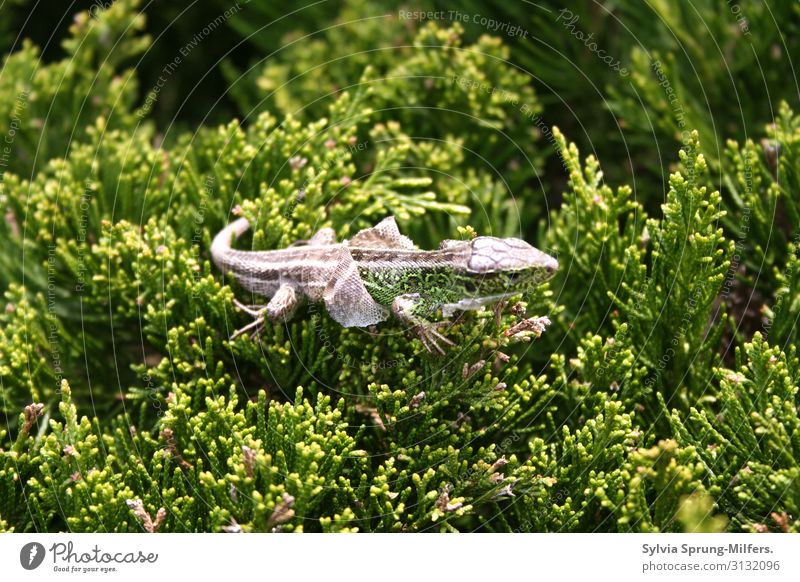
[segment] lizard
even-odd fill
[[[428,351],[445,353],[440,344],[455,345],[437,330],[448,322],[432,322],[428,319],[440,308],[445,319],[459,310],[472,310],[529,290],[551,278],[558,270],[558,261],[521,239],[479,236],[469,240],[443,240],[437,250],[418,250],[410,239],[401,234],[394,218],[390,215],[373,227],[362,230],[347,240],[337,243],[334,229],[324,227],[307,240],[295,242],[284,250],[246,251],[233,249],[231,244],[251,227],[247,218],[238,218],[221,230],[213,239],[210,251],[212,259],[224,274],[231,273],[244,289],[270,300],[264,305],[245,305],[234,299],[235,306],[252,316],[253,321],[233,334],[231,339],[249,331],[256,335],[265,323],[289,319],[304,301],[323,302],[332,318],[344,327],[367,327],[386,320],[392,315],[413,328]]]

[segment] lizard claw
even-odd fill
[[[236,307],[251,316],[255,320],[234,333],[230,339],[232,340],[246,332],[253,330],[250,336],[251,340],[256,338],[267,321],[274,323],[288,320],[296,309],[301,297],[300,292],[293,284],[283,284],[276,291],[266,306],[262,305],[245,305],[234,298],[233,302]]]
[[[418,335],[422,343],[429,352],[438,351],[441,355],[445,355],[445,351],[439,344],[440,341],[450,346],[455,346],[455,343],[450,340],[437,331],[436,328],[447,325],[447,322],[437,322],[425,325],[419,325],[415,327],[415,331]]]
[[[452,346],[456,345],[436,330],[441,327],[449,325],[448,321],[430,322],[419,314],[420,308],[425,306],[424,301],[418,293],[411,293],[397,296],[392,303],[392,312],[402,321],[410,325],[425,347],[430,352],[437,351],[444,356],[445,352],[439,342]]]
[[[253,339],[260,331],[264,324],[264,320],[263,316],[259,316],[247,325],[239,329],[231,335],[229,339],[232,341],[241,335],[253,329],[253,331],[249,338]]]
[[[234,332],[229,339],[231,341],[253,329],[253,331],[250,336],[252,340],[260,332],[265,322],[265,308],[262,306],[247,306],[234,299],[233,302],[236,307],[248,314],[252,316],[255,319],[250,323]],[[259,307],[261,309],[254,309]]]
[[[262,315],[265,306],[261,305],[246,305],[234,298],[232,301],[235,307],[243,311],[252,317],[256,318]]]

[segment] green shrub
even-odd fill
[[[585,160],[560,131],[538,123],[546,111],[528,75],[511,64],[521,48],[487,35],[474,39],[460,26],[367,23],[354,38],[335,28],[307,44],[292,44],[231,88],[247,119],[166,134],[151,118],[131,61],[151,43],[137,1],[118,0],[108,10],[76,17],[61,60],[43,63],[30,42],[6,58],[0,82],[0,129],[16,136],[3,163],[0,280],[5,296],[0,327],[0,527],[0,531],[724,531],[800,531],[798,376],[795,323],[798,314],[797,193],[800,186],[800,120],[785,103],[775,124],[754,139],[730,141],[723,155],[708,157],[706,139],[719,139],[700,116],[685,137],[664,190],[637,196],[630,185],[608,186],[596,155]],[[419,340],[392,320],[374,329],[341,328],[318,306],[305,307],[290,323],[267,326],[258,337],[228,338],[248,320],[231,302],[247,294],[210,264],[209,242],[237,208],[254,226],[241,248],[278,249],[330,226],[343,239],[391,214],[422,249],[475,232],[524,237],[559,258],[561,269],[551,282],[489,310],[463,313],[445,333],[458,345],[443,358],[427,353]],[[553,320],[544,334],[518,333],[520,321],[538,316]],[[331,47],[347,64],[313,68]],[[358,52],[374,44],[397,47],[369,60]],[[341,14],[364,14],[368,5],[351,1]],[[23,115],[13,113],[18,95],[27,95]],[[773,228],[777,207],[787,218]],[[614,107],[627,107],[622,90]],[[649,81],[636,78],[646,96]]]

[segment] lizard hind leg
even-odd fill
[[[280,286],[275,294],[268,303],[264,311],[266,317],[270,322],[285,321],[291,319],[300,304],[302,297],[301,293],[296,286],[284,283]]]
[[[251,332],[251,338],[255,337],[262,329],[267,320],[273,323],[283,320],[289,320],[295,312],[301,301],[301,295],[294,285],[282,284],[266,306],[246,306],[235,300],[234,301],[235,306],[254,318],[253,321],[235,332],[230,339],[232,340],[245,333]]]
[[[394,300],[391,308],[394,315],[403,322],[412,326],[425,348],[430,352],[435,350],[444,355],[444,349],[440,346],[440,342],[452,346],[456,344],[438,332],[436,328],[448,325],[448,322],[440,322],[432,323],[419,314],[430,311],[423,298],[416,292],[397,296]]]

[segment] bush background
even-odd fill
[[[59,10],[16,0],[0,6],[0,116],[1,286],[6,296],[0,322],[0,531],[793,531],[800,529],[800,434],[797,353],[800,132],[796,63],[800,9],[796,2],[724,3],[700,0],[635,3],[417,2],[228,3],[80,2]],[[344,238],[392,213],[422,249],[474,233],[522,237],[559,258],[562,270],[548,285],[497,310],[464,314],[446,333],[461,347],[438,359],[394,322],[372,330],[342,329],[312,306],[287,325],[270,327],[256,340],[226,338],[247,321],[230,303],[245,294],[210,265],[207,247],[237,205],[254,226],[251,248],[281,248],[328,225]],[[524,319],[547,315],[553,322],[542,336],[518,332]],[[445,11],[447,18],[408,17],[407,11]]]

